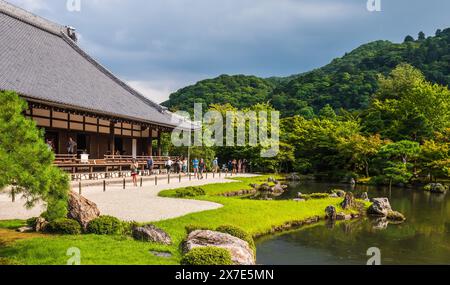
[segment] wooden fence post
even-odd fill
[[[123,178],[123,190],[127,189],[126,188],[126,178]]]
[[[103,192],[106,192],[106,180],[103,180]]]
[[[80,180],[79,185],[79,195],[82,195],[82,184]]]

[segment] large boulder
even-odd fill
[[[146,225],[142,227],[137,227],[133,229],[132,234],[134,239],[141,241],[160,243],[161,244],[168,245],[172,244],[172,241],[170,237],[166,232],[161,229],[160,229],[153,225]]]
[[[390,212],[392,212],[392,208],[391,206],[388,198],[375,198],[373,199],[372,200],[372,204],[369,208],[368,210],[368,214],[374,216],[387,217]]]
[[[87,227],[90,221],[94,220],[100,216],[100,211],[95,203],[72,191],[70,191],[69,196],[69,207],[68,218],[73,219],[79,222],[82,226],[84,230],[87,230]]]
[[[210,246],[222,248],[226,249],[230,252],[232,259],[233,264],[238,265],[255,265],[255,255],[253,250],[252,250],[247,242],[238,238],[225,233],[223,233],[207,230],[197,230],[190,233],[184,245],[184,250],[186,253],[190,251],[194,248],[201,247],[206,247]]]
[[[44,218],[40,217],[38,217],[35,222],[34,229],[37,232],[44,232],[49,223]]]
[[[336,189],[335,189],[331,191],[332,194],[336,194],[338,197],[343,198],[345,197],[346,193],[344,190]]]

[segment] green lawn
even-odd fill
[[[250,183],[266,181],[269,176],[262,176],[258,178],[239,178],[239,182],[224,184],[212,184],[201,187],[206,191],[207,195],[195,199],[199,199],[219,203],[225,206],[219,209],[192,214],[178,218],[162,221],[155,224],[168,232],[175,243],[171,246],[163,246],[150,243],[137,242],[128,237],[116,236],[96,236],[92,235],[70,236],[47,236],[20,240],[2,247],[0,245],[0,258],[6,258],[22,264],[66,264],[67,259],[66,252],[68,248],[76,247],[81,250],[81,262],[86,265],[91,264],[105,265],[114,264],[178,264],[181,257],[180,244],[186,236],[185,226],[190,225],[196,225],[209,228],[215,228],[221,225],[234,225],[242,228],[254,236],[258,236],[270,232],[273,227],[278,227],[290,222],[302,221],[314,216],[323,216],[325,208],[330,205],[340,208],[339,204],[342,199],[327,198],[298,203],[293,201],[259,201],[244,199],[238,197],[232,198],[216,196],[221,193],[231,192],[248,188]],[[174,255],[170,258],[155,257],[149,251],[160,251],[169,252]],[[15,225],[23,225],[22,221],[13,221],[11,222],[0,222],[0,228],[11,228]],[[169,197],[175,195],[175,190],[161,192],[161,196]]]

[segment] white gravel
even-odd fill
[[[126,190],[123,190],[121,185],[108,185],[105,193],[102,186],[93,186],[82,189],[82,195],[88,199],[96,203],[102,215],[111,215],[125,221],[148,222],[158,221],[183,216],[191,213],[217,209],[223,206],[219,204],[205,201],[165,198],[158,197],[157,194],[164,190],[173,189],[190,186],[199,186],[214,183],[232,183],[233,181],[222,178],[218,178],[198,181],[198,180],[190,181],[185,177],[180,184],[177,180],[169,185],[161,181],[157,187],[150,181],[144,182],[144,187],[134,188],[128,186]],[[0,220],[23,219],[39,216],[44,210],[42,204],[28,210],[23,207],[24,202],[18,196],[15,203],[12,203],[11,198],[8,194],[0,194]]]

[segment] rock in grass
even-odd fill
[[[153,225],[146,225],[142,227],[137,227],[133,229],[132,234],[133,238],[140,241],[151,242],[153,242],[167,245],[171,245],[172,241],[170,237],[166,232],[161,229],[160,229]]]
[[[432,193],[445,194],[448,189],[448,187],[446,187],[440,183],[431,183],[424,187],[424,190],[428,191]]]
[[[189,234],[183,247],[185,253],[189,253],[192,249],[202,247],[217,247],[225,249],[230,252],[233,264],[238,265],[255,265],[255,257],[254,252],[246,241],[233,236],[229,234],[214,231],[206,230],[198,230]]]
[[[72,191],[70,191],[69,196],[69,209],[68,218],[76,220],[80,223],[84,230],[88,230],[87,229],[89,222],[99,217],[100,215],[100,211],[95,203]]]
[[[347,220],[345,221],[350,220],[352,219],[352,215],[348,214],[347,214],[340,212],[341,213],[337,213],[336,216],[336,220],[340,221]]]
[[[19,228],[18,227],[17,232],[22,233],[29,233],[34,232],[34,229],[31,227],[26,226],[24,227]]]
[[[351,193],[349,192],[345,194],[344,200],[341,204],[341,207],[346,210],[354,208],[356,205],[354,195]]]
[[[336,220],[337,216],[337,211],[335,207],[333,206],[329,206],[325,209],[326,217],[327,219],[332,220]]]
[[[372,204],[368,209],[368,214],[374,216],[387,217],[389,213],[389,212],[393,211],[388,198],[375,198],[373,199],[372,200]]]

